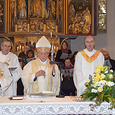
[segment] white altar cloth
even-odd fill
[[[31,99],[27,99],[25,96],[23,100],[9,100],[8,97],[1,97],[0,100],[0,115],[40,115],[45,114],[43,115],[50,114],[48,115],[55,114],[73,114],[107,114],[115,114],[115,109],[111,110],[108,110],[109,104],[110,103],[104,102],[100,105],[102,106],[97,106],[92,112],[91,110],[91,106],[90,108],[89,104],[96,104],[93,102],[88,101],[84,102],[78,102],[74,101],[74,97],[57,98],[55,97],[51,98],[47,98]]]

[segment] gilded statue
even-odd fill
[[[86,8],[87,9],[83,11],[84,18],[87,23],[91,24],[91,15],[89,10],[87,6]]]
[[[56,14],[56,10],[55,7],[56,9],[55,5],[55,1],[51,0],[48,0],[47,6],[48,14],[48,19],[55,19]]]
[[[19,18],[26,18],[27,16],[27,8],[26,1],[24,0],[18,0],[17,9],[18,7],[18,14]]]
[[[88,34],[90,32],[91,22],[91,15],[89,10],[87,6],[86,8],[87,9],[83,11],[84,18],[85,22],[82,33],[84,34]]]
[[[31,12],[33,16],[41,16],[41,0],[32,0],[31,3]]]
[[[69,9],[70,17],[70,18],[75,17],[75,10],[74,5],[71,5]]]

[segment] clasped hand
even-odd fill
[[[40,71],[36,72],[35,77],[44,76],[45,76],[45,73],[47,73],[43,70],[38,70]]]
[[[44,76],[46,76],[46,72],[43,70],[39,70],[39,71],[35,73],[35,77]],[[52,67],[52,72],[55,73],[55,64],[51,64],[50,67]]]

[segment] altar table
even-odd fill
[[[45,98],[33,99],[29,99],[25,97],[24,98],[23,100],[9,100],[8,97],[0,97],[0,115],[40,115],[45,114],[43,115],[49,114],[47,115],[56,114],[70,114],[68,115],[73,114],[107,114],[105,115],[111,114],[115,114],[115,109],[110,110],[109,108],[108,110],[109,106],[110,108],[109,103],[105,102],[102,103],[101,106],[96,106],[92,111],[91,108],[89,105],[90,104],[96,104],[92,101],[78,102],[75,100],[75,97],[70,97],[68,96],[64,98],[55,98],[57,97],[49,98]]]

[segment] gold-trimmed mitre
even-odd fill
[[[42,36],[38,41],[36,45],[37,51],[38,52],[43,52],[41,51],[45,52],[49,52],[51,47],[51,44],[50,43],[45,36]]]

